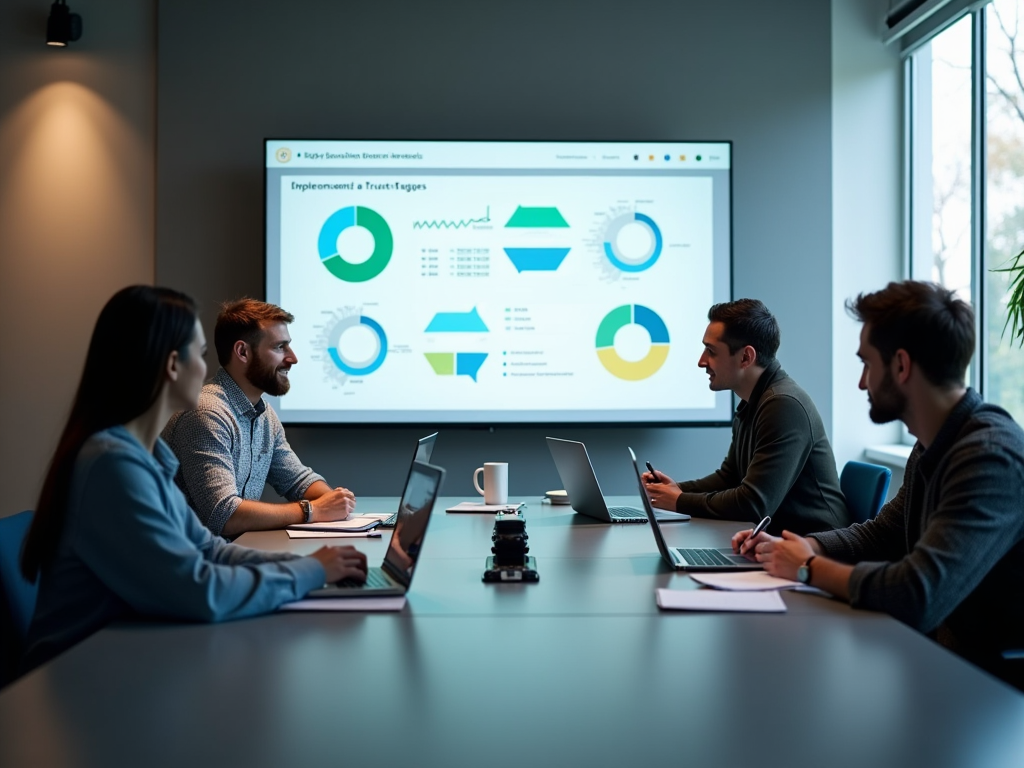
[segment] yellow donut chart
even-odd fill
[[[666,325],[659,315],[652,310],[642,305],[623,305],[611,311],[602,319],[597,332],[596,339],[597,354],[600,361],[607,371],[618,378],[629,381],[639,381],[654,375],[664,365],[669,353],[669,336]],[[633,323],[640,325],[646,329],[651,339],[651,346],[646,356],[639,361],[625,361],[616,351],[614,345],[615,336],[619,329]]]
[[[641,360],[633,362],[626,361],[619,357],[614,348],[597,349],[598,357],[602,364],[610,373],[618,378],[629,381],[638,381],[648,378],[658,371],[667,359],[669,351],[669,345],[652,345],[648,355]]]

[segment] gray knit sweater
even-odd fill
[[[1024,432],[1002,408],[984,403],[976,392],[969,389],[926,451],[918,442],[908,460],[903,487],[873,520],[841,530],[813,535],[829,557],[855,565],[849,583],[852,606],[887,612],[923,632],[934,632],[941,643],[987,667],[1005,648],[1024,647]]]

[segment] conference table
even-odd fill
[[[858,766],[997,767],[1024,765],[1024,696],[886,615],[858,610],[820,595],[783,592],[786,613],[695,613],[659,611],[654,589],[699,589],[693,580],[662,565],[648,524],[604,525],[531,497],[525,510],[531,553],[537,560],[539,583],[483,584],[484,559],[490,552],[493,515],[444,513],[458,499],[446,498],[435,507],[405,609],[399,612],[287,612],[217,625],[133,621],[110,626],[0,693],[0,766],[389,766]],[[292,539],[276,531],[245,534],[238,543],[261,549],[308,553],[325,543],[354,544],[379,565],[390,535],[378,539],[330,540]],[[696,520],[662,525],[670,545],[725,546],[738,524]],[[394,510],[394,499],[360,499],[359,512]],[[618,497],[612,503],[638,505],[639,498]]]

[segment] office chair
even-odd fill
[[[840,480],[841,489],[845,497],[853,522],[862,523],[871,519],[878,513],[884,501],[891,479],[891,472],[887,467],[850,460],[843,469]]]
[[[23,578],[19,566],[20,552],[32,518],[32,511],[25,511],[8,517],[0,518],[0,687],[12,682],[17,672],[36,601],[37,587]]]

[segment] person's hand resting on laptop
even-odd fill
[[[366,580],[367,564],[366,555],[352,546],[339,546],[329,547],[325,546],[310,555],[323,565],[325,572],[325,583],[329,584],[350,578],[362,582]]]
[[[642,476],[648,496],[653,507],[665,510],[676,511],[676,502],[681,493],[677,484],[670,477],[657,470],[653,473],[645,471]]]

